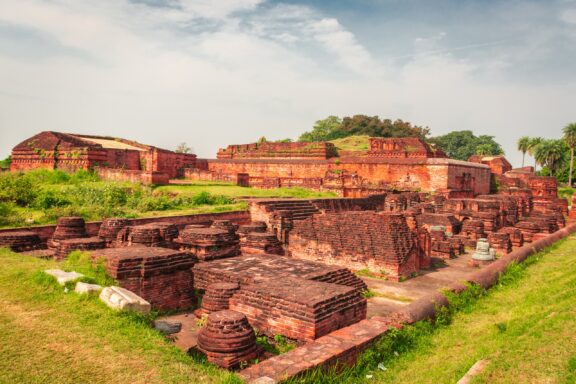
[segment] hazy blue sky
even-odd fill
[[[0,0],[0,157],[5,157],[16,143],[40,131],[47,130],[120,136],[170,149],[185,140],[199,156],[214,157],[217,148],[228,144],[252,142],[263,135],[270,139],[294,138],[328,115],[364,114],[403,119],[432,128],[434,136],[462,129],[495,136],[516,166],[521,161],[514,144],[520,135],[560,137],[563,125],[576,120],[576,1],[417,0],[295,1],[224,0]]]

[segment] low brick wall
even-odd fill
[[[206,214],[197,214],[177,216],[167,216],[132,219],[128,219],[130,225],[134,226],[157,222],[170,223],[175,225],[180,228],[190,224],[208,224],[215,220],[229,220],[240,225],[250,223],[250,215],[248,211],[234,211],[229,212]],[[0,229],[0,233],[21,230],[29,230],[38,234],[44,242],[51,238],[56,228],[56,225],[47,225],[45,226],[36,226],[13,228]],[[101,220],[96,222],[90,222],[86,223],[86,230],[89,236],[97,236],[101,224]]]
[[[252,383],[261,378],[267,377],[279,382],[300,375],[317,368],[329,369],[337,364],[353,365],[359,355],[375,341],[385,334],[390,326],[400,327],[404,324],[411,324],[421,320],[434,317],[439,307],[448,306],[448,300],[443,293],[436,291],[410,304],[405,308],[386,317],[377,316],[338,330],[294,350],[267,360],[243,370],[239,374],[247,383]],[[576,232],[576,224],[572,224],[546,237],[506,255],[487,267],[469,275],[466,281],[488,288],[493,286],[511,263],[516,262],[522,262],[532,255],[562,239]],[[466,290],[465,282],[456,282],[446,288],[451,292],[460,293]]]

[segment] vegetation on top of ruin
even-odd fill
[[[93,172],[81,171],[72,174],[60,171],[36,170],[23,173],[0,173],[0,227],[17,227],[55,223],[59,216],[81,216],[88,221],[97,221],[107,217],[124,217],[129,218],[167,216],[234,211],[247,209],[247,202],[236,199],[242,197],[299,197],[303,198],[322,197],[334,197],[334,194],[312,191],[301,188],[283,188],[266,190],[236,186],[231,183],[197,182],[190,185],[146,186],[137,183],[102,181]]]
[[[448,157],[459,160],[467,161],[471,156],[476,155],[490,156],[491,155],[504,155],[504,152],[500,144],[495,141],[493,136],[483,135],[475,136],[472,131],[466,130],[461,131],[454,131],[447,134],[430,138],[428,142],[432,144],[436,147],[444,151]]]
[[[299,141],[307,142],[320,141],[328,141],[353,136],[386,137],[419,137],[424,138],[428,136],[430,132],[428,127],[413,126],[410,122],[406,122],[400,119],[393,121],[389,119],[382,119],[377,116],[356,115],[342,118],[335,116],[330,116],[325,119],[316,121],[311,131],[303,133],[299,138]]]
[[[78,295],[71,292],[73,286],[67,286],[68,291],[56,283],[55,279],[41,272],[46,269],[61,268],[80,271],[86,275],[85,281],[106,283],[100,271],[90,269],[81,253],[75,252],[64,264],[20,255],[0,248],[0,304],[0,341],[2,358],[0,362],[1,382],[10,383],[174,383],[242,383],[237,376],[181,351],[149,325],[158,313],[148,315],[110,310],[100,301],[97,295]]]
[[[369,148],[369,135],[355,135],[347,137],[338,139],[330,140],[330,142],[334,144],[338,151],[367,151]]]
[[[576,382],[576,346],[569,330],[576,329],[576,318],[573,314],[574,300],[574,276],[576,272],[576,254],[571,251],[576,245],[576,237],[572,236],[533,256],[520,265],[512,264],[496,286],[487,292],[472,284],[462,295],[449,294],[450,308],[442,311],[436,321],[422,321],[401,330],[392,329],[361,356],[357,365],[338,373],[334,372],[323,373],[317,369],[300,378],[290,379],[288,383],[311,383],[318,384],[339,382],[396,383],[454,383],[464,376],[473,364],[482,359],[488,360],[488,365],[473,382],[500,383],[522,382]]]

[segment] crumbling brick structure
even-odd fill
[[[196,300],[193,285],[193,279],[192,268],[194,264],[194,260],[192,256],[184,252],[165,248],[151,247],[126,247],[124,248],[110,248],[91,252],[92,258],[96,261],[103,259],[108,274],[119,282],[120,286],[131,291],[145,299],[155,308],[163,310],[185,309],[194,305]]]
[[[270,335],[280,334],[296,340],[311,341],[338,329],[358,322],[366,318],[366,300],[358,290],[346,286],[296,278],[287,278],[266,280],[246,285],[236,292],[230,300],[230,309],[244,313],[252,325],[261,331]]]
[[[22,171],[41,168],[46,169],[60,169],[68,171],[85,170],[98,168],[102,177],[114,179],[156,183],[184,175],[184,169],[198,167],[195,154],[179,153],[162,149],[128,140],[110,137],[63,133],[59,132],[44,131],[18,144],[12,151],[11,171]]]
[[[379,273],[386,273],[392,281],[405,278],[419,271],[422,263],[430,255],[422,254],[418,234],[410,229],[403,214],[391,213],[359,212],[345,212],[315,215],[307,219],[294,222],[292,230],[289,235],[288,249],[292,257],[349,267],[357,270],[366,269]]]
[[[15,252],[22,252],[35,250],[47,248],[42,242],[39,236],[35,232],[22,230],[15,231],[0,233],[0,247],[6,247],[10,249]]]

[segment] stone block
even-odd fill
[[[80,282],[78,282],[75,287],[75,292],[81,294],[92,294],[100,292],[103,288],[102,286],[95,284],[91,284]]]
[[[53,270],[45,270],[44,272],[47,274],[52,276],[56,278],[56,279],[60,285],[64,285],[68,282],[76,280],[82,277],[84,277],[84,275],[76,272],[67,272],[57,269]]]
[[[99,297],[108,307],[115,309],[122,310],[135,311],[143,313],[149,313],[151,309],[151,305],[145,300],[129,290],[115,286],[107,287],[102,290]]]

